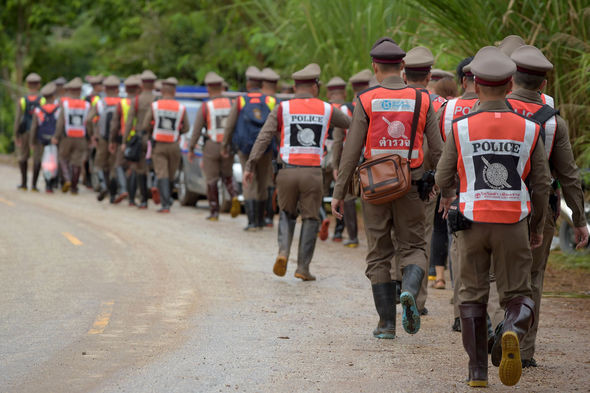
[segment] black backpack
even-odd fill
[[[39,96],[35,96],[34,95],[35,99],[31,101],[30,96],[21,97],[25,100],[25,105],[23,113],[23,117],[19,126],[18,130],[18,134],[22,134],[26,132],[30,129],[32,122],[34,112],[37,107],[40,107],[41,99],[43,97]]]
[[[37,140],[43,145],[48,145],[54,135],[56,128],[56,113],[58,109],[58,106],[55,106],[52,111],[47,111],[42,105],[39,109],[43,112],[44,116],[43,121],[38,125],[37,136]]]

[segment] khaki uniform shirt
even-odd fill
[[[358,164],[362,149],[365,145],[368,131],[369,121],[360,101],[358,97],[353,114],[351,125],[348,132],[346,143],[344,147],[340,164],[338,170],[338,177],[334,189],[334,198],[343,200],[347,191],[347,187]],[[431,162],[436,165],[441,155],[443,144],[435,113],[431,106],[428,110],[424,132],[425,141],[428,145]],[[401,89],[407,87],[400,76],[391,76],[383,80],[380,86],[392,89]],[[412,179],[419,180],[422,176],[424,172],[423,167],[412,169]],[[426,162],[426,155],[424,159]]]
[[[133,128],[134,124],[134,119],[137,119],[135,123],[138,133],[148,131],[148,129],[141,128],[144,123],[144,119],[148,113],[151,113],[151,105],[154,101],[155,97],[151,90],[149,91],[142,91],[139,95],[137,99],[138,103],[136,112],[135,107],[135,97],[131,102],[131,103],[125,127],[125,131],[124,135],[123,140],[128,140],[130,133]]]
[[[579,172],[574,159],[569,137],[569,133],[567,124],[561,116],[557,115],[557,124],[553,149],[549,161],[553,177],[559,180],[563,193],[564,198],[567,204],[572,210],[573,223],[577,227],[583,227],[586,223],[584,212],[584,197],[579,176]],[[538,92],[520,88],[506,97],[518,100],[528,103],[543,104],[541,97]]]
[[[278,126],[279,126],[278,117],[277,117],[279,105],[277,105],[271,112],[262,128],[250,153],[249,158],[246,164],[246,171],[252,171],[252,168],[257,161],[265,152],[272,140],[276,135],[277,141],[281,141],[281,131]],[[350,118],[341,111],[333,107],[333,111],[329,126],[333,126],[341,128],[348,128],[350,124]],[[302,93],[296,94],[294,98],[313,98],[313,95],[306,93]],[[280,159],[280,153],[279,156],[279,163]]]
[[[542,234],[544,226],[545,214],[546,213],[550,189],[550,180],[548,163],[543,141],[539,139],[531,155],[531,168],[529,176],[529,192],[531,192],[531,197],[532,211],[530,223],[530,227],[533,232],[537,234]],[[456,182],[458,155],[454,134],[450,134],[446,141],[441,158],[437,166],[435,177],[436,184],[442,189],[442,196],[447,198],[455,196],[457,187]],[[478,111],[509,111],[505,101],[492,101],[481,103],[478,107]]]

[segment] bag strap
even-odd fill
[[[419,117],[421,108],[422,97],[422,93],[419,89],[415,89],[416,96],[414,113],[413,114],[411,134],[410,143],[407,159],[408,163],[412,162],[411,161],[411,157],[413,150],[414,143],[417,130]]]
[[[542,125],[546,122],[552,117],[558,114],[559,114],[559,110],[555,109],[550,106],[545,104],[529,118],[536,121]]]

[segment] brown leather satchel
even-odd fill
[[[383,204],[400,198],[409,192],[412,185],[410,165],[411,159],[421,106],[422,93],[416,89],[416,98],[412,124],[410,144],[407,157],[406,159],[396,154],[384,154],[378,155],[366,161],[357,168],[357,175],[360,180],[360,189],[362,199],[372,204]]]

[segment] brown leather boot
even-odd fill
[[[210,221],[218,221],[219,217],[219,192],[216,180],[207,184],[207,196],[210,208],[210,215],[206,219]]]
[[[16,187],[20,190],[22,190],[26,191],[27,189],[27,160],[22,160],[24,161],[19,161],[19,167],[21,174],[21,184]]]
[[[81,172],[81,167],[77,166],[72,166],[72,172],[71,193],[74,194],[78,194],[78,184]]]
[[[241,211],[241,206],[238,197],[237,193],[234,186],[233,177],[229,176],[222,179],[223,182],[231,198],[230,217],[234,218],[238,217]]]
[[[487,305],[478,303],[468,303],[459,305],[461,319],[462,335],[463,345],[469,357],[468,376],[468,385],[472,387],[487,387],[488,374],[487,339],[487,330],[486,311]]]

